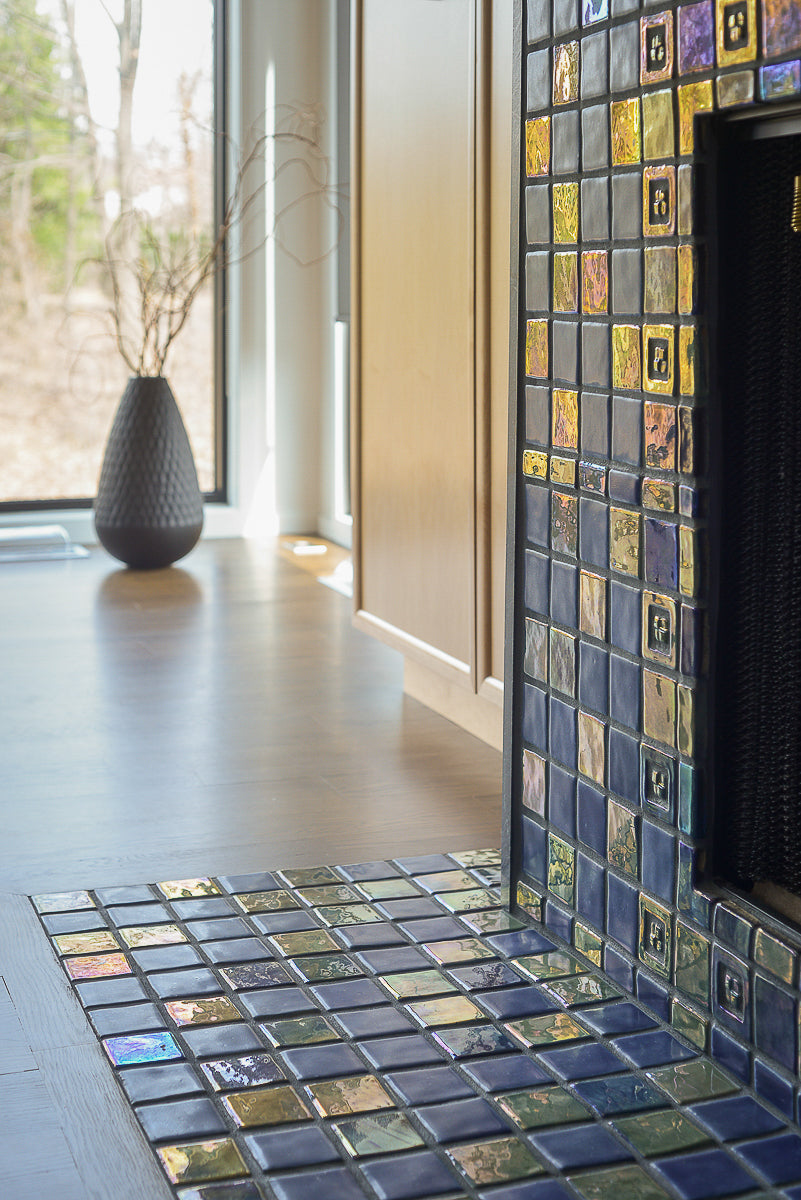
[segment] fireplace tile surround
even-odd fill
[[[513,638],[509,658],[512,736],[507,750],[510,897],[517,914],[541,922],[791,1119],[799,1120],[799,936],[797,930],[706,876],[709,840],[706,689],[710,654],[706,436],[709,399],[707,249],[698,185],[708,147],[705,121],[734,108],[763,109],[801,95],[801,3],[797,0],[552,0],[522,5],[521,87],[520,288],[517,435],[515,440]]]

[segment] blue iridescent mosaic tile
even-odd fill
[[[362,1172],[380,1200],[415,1200],[419,1198],[438,1195],[453,1191],[456,1185],[455,1177],[432,1151],[423,1151],[367,1163],[362,1168]]]
[[[623,1001],[603,1005],[596,1008],[587,1008],[582,1011],[582,1022],[602,1035],[609,1035],[640,1031],[656,1027],[656,1023],[652,1017],[641,1008],[631,1002]]]
[[[630,1160],[633,1156],[606,1129],[598,1125],[584,1125],[578,1127],[535,1134],[531,1139],[532,1145],[556,1168],[564,1171],[593,1166],[597,1166]]]
[[[620,1059],[608,1049],[595,1043],[589,1043],[580,1046],[560,1047],[556,1049],[542,1051],[540,1055],[541,1061],[560,1079],[568,1081],[591,1078],[614,1073],[620,1071],[622,1064]]]
[[[643,1111],[665,1106],[665,1093],[633,1074],[628,1074],[579,1082],[574,1085],[574,1092],[599,1116],[629,1112]]]
[[[775,1131],[782,1127],[782,1122],[771,1114],[767,1109],[748,1096],[731,1096],[720,1099],[707,1101],[692,1106],[689,1110],[698,1121],[723,1141],[727,1141]]]
[[[752,1167],[767,1184],[774,1186],[801,1181],[801,1134],[794,1132],[741,1144],[736,1148],[736,1152],[748,1166]]]
[[[506,1091],[517,1088],[532,1087],[539,1084],[551,1081],[551,1076],[538,1064],[528,1057],[519,1054],[512,1056],[499,1056],[484,1060],[463,1064],[465,1073],[487,1092]]]
[[[413,1106],[433,1103],[473,1096],[475,1092],[462,1079],[452,1067],[445,1065],[390,1073],[384,1078],[404,1101]]]
[[[683,1061],[696,1056],[697,1052],[685,1046],[665,1030],[655,1030],[616,1038],[614,1044],[621,1054],[625,1055],[634,1065],[641,1068]]]
[[[328,1200],[363,1200],[363,1192],[345,1167],[333,1167],[316,1171],[304,1171],[302,1175],[271,1176],[270,1185],[277,1200],[318,1200],[322,1195]],[[250,1200],[244,1196],[241,1200]]]
[[[654,1163],[654,1168],[670,1184],[674,1187],[683,1200],[708,1200],[713,1197],[731,1196],[754,1189],[755,1180],[723,1150],[708,1150],[671,1159],[665,1159]]]
[[[416,1116],[437,1142],[467,1141],[475,1138],[486,1137],[509,1132],[510,1124],[499,1116],[487,1101],[477,1096],[444,1104],[428,1105],[416,1111]]]

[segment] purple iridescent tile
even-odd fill
[[[678,62],[680,74],[703,70],[712,66],[714,62],[715,39],[713,6],[711,0],[701,0],[701,2],[680,8],[678,12]]]
[[[797,0],[762,0],[763,49],[766,56],[773,56],[801,46],[801,6]]]
[[[669,523],[648,519],[645,522],[645,577],[647,581],[676,589],[678,581],[677,528]]]
[[[105,1039],[102,1043],[112,1063],[116,1066],[123,1066],[184,1058],[182,1053],[171,1035],[166,1032],[141,1033],[135,1036],[122,1036]]]

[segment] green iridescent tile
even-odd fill
[[[446,1149],[447,1156],[462,1172],[471,1183],[477,1186],[498,1183],[535,1176],[543,1172],[543,1166],[530,1150],[515,1137],[503,1137],[485,1141],[450,1147]]]
[[[75,980],[97,979],[132,974],[132,969],[124,954],[120,953],[82,956],[67,959],[64,964],[65,969],[70,977]]]
[[[229,1138],[158,1147],[157,1153],[166,1174],[173,1184],[191,1184],[240,1177],[249,1177],[249,1171],[235,1143]]]
[[[284,1073],[269,1054],[262,1052],[247,1056],[234,1058],[227,1058],[201,1063],[202,1069],[215,1091],[237,1090],[249,1087],[262,1086],[284,1080]]]
[[[314,906],[347,904],[361,901],[363,897],[347,884],[341,883],[321,886],[305,887],[296,888],[296,894],[306,903]]]
[[[643,1157],[657,1157],[698,1146],[710,1141],[709,1135],[702,1130],[686,1115],[671,1108],[612,1119],[612,1124],[632,1145]]]
[[[621,509],[610,507],[610,566],[613,570],[634,576],[639,576],[641,519],[639,513]]]
[[[118,932],[123,941],[132,949],[136,948],[171,945],[185,942],[189,939],[177,925],[171,924],[143,926],[135,926],[120,928]]]
[[[495,905],[500,906],[500,899],[499,895],[487,889],[475,887],[467,891],[451,892],[437,895],[436,899],[447,910],[454,913],[464,913],[474,911],[485,910]]]
[[[590,1172],[586,1174],[570,1176],[570,1183],[584,1200],[663,1200],[670,1195],[637,1165],[630,1164]]]
[[[290,978],[284,967],[275,961],[255,962],[234,965],[220,969],[220,974],[234,991],[275,986],[288,983]]]
[[[293,966],[306,982],[316,982],[349,978],[364,975],[364,970],[344,953],[332,955],[321,955],[293,959]]]
[[[463,918],[464,923],[478,933],[486,934],[518,930],[524,927],[523,923],[517,918],[502,909],[495,909],[481,912],[472,912]]]
[[[479,1019],[485,1015],[477,1006],[465,996],[457,995],[444,998],[418,1001],[407,1004],[409,1012],[418,1023],[427,1028],[461,1023]]]
[[[740,1085],[734,1081],[720,1068],[709,1060],[701,1057],[684,1062],[660,1067],[646,1072],[647,1077],[667,1092],[679,1103],[684,1104],[707,1098],[729,1094],[740,1090]]]
[[[540,954],[517,957],[511,960],[514,966],[531,979],[537,981],[547,979],[565,977],[585,973],[587,969],[575,958],[566,952],[554,950]]]
[[[452,1057],[458,1059],[498,1053],[514,1048],[508,1036],[492,1025],[474,1025],[472,1026],[438,1031],[433,1034],[434,1041],[439,1045]]]
[[[223,996],[219,996],[166,1002],[165,1007],[170,1017],[178,1026],[191,1025],[203,1025],[241,1021],[243,1016],[229,998]]]
[[[623,994],[620,989],[599,976],[587,973],[571,978],[551,981],[544,985],[547,991],[567,1005],[575,1005],[592,1003],[619,997]]]
[[[577,243],[579,223],[578,218],[579,196],[579,186],[577,182],[555,183],[552,189],[553,235],[554,243]]]
[[[793,983],[796,956],[792,950],[782,942],[768,934],[764,929],[758,928],[756,933],[754,947],[754,961],[768,971],[788,983]]]
[[[262,1126],[271,1126],[312,1119],[312,1113],[306,1104],[291,1086],[281,1085],[265,1089],[254,1088],[241,1092],[230,1093],[224,1097],[224,1103],[237,1125],[243,1128],[252,1128]]]
[[[220,894],[220,889],[212,879],[206,877],[162,882],[157,884],[158,888],[168,900],[196,898]]]
[[[691,1010],[688,1006],[674,997],[671,1010],[671,1024],[675,1031],[684,1036],[689,1041],[702,1051],[706,1050],[708,1029],[708,1023]]]
[[[327,930],[318,929],[304,931],[292,932],[272,935],[270,941],[286,956],[293,957],[305,954],[323,953],[342,949]]]
[[[308,868],[283,869],[277,873],[291,886],[295,888],[321,886],[332,884],[339,884],[343,881],[329,865]]]
[[[296,1018],[288,1018],[270,1022],[260,1027],[273,1045],[278,1047],[303,1046],[342,1040],[340,1036],[324,1017],[317,1015]]]
[[[531,887],[522,881],[518,881],[515,894],[515,900],[518,906],[533,920],[539,923],[542,921],[542,897],[537,894]]]
[[[427,944],[423,944],[423,948],[436,962],[446,965],[496,958],[496,952],[477,938],[466,938]]]
[[[489,866],[501,866],[502,858],[500,851],[494,848],[488,848],[483,850],[461,851],[451,852],[450,857],[466,868]]]
[[[107,952],[112,952],[121,950],[120,944],[111,932],[107,930],[99,930],[54,936],[52,940],[61,955],[86,955]]]
[[[556,252],[553,257],[553,305],[554,311],[559,312],[576,313],[578,309],[578,255],[574,252]]]
[[[464,869],[458,869],[433,873],[416,877],[416,883],[427,892],[434,893],[464,890],[464,889],[476,887],[476,879]]]
[[[590,1037],[588,1031],[565,1012],[554,1012],[543,1015],[506,1023],[504,1028],[527,1047],[531,1048],[556,1043],[586,1039]]]
[[[332,1117],[396,1107],[393,1099],[387,1092],[377,1077],[367,1074],[309,1084],[306,1089],[318,1113],[324,1117]]]
[[[676,508],[676,502],[675,485],[651,478],[644,478],[642,482],[641,497],[643,508],[666,512],[674,512]]]
[[[559,1086],[534,1090],[530,1090],[508,1093],[497,1098],[498,1105],[516,1124],[525,1129],[589,1120],[591,1115],[582,1103]]]
[[[337,1122],[332,1127],[339,1137],[347,1153],[354,1157],[362,1157],[384,1153],[394,1153],[416,1148],[424,1145],[423,1140],[406,1117],[402,1113],[389,1112]]]
[[[333,927],[380,922],[383,918],[372,908],[365,904],[354,904],[346,906],[321,906],[314,910],[317,916],[327,925]]]
[[[578,100],[579,83],[579,43],[574,41],[554,47],[553,56],[553,67],[552,96],[554,105],[560,105],[574,102]]]
[[[284,890],[276,889],[277,890],[241,894],[234,896],[235,900],[242,910],[248,913],[255,913],[297,909],[301,906],[292,894]]]
[[[632,876],[637,878],[639,860],[637,834],[637,823],[635,815],[622,805],[610,800],[607,811],[607,855],[610,862],[617,867]]]
[[[362,897],[371,900],[380,900],[400,898],[406,898],[420,895],[419,890],[410,880],[400,877],[381,880],[359,882],[356,886]]]
[[[573,938],[576,950],[589,959],[599,970],[603,964],[603,953],[604,939],[587,927],[577,921],[574,925]]]
[[[671,916],[669,911],[655,901],[641,894],[639,902],[639,959],[666,977],[669,976],[672,957],[672,937]]]
[[[381,976],[380,981],[395,998],[402,1000],[418,997],[437,995],[455,992],[458,990],[454,984],[443,976],[441,972],[434,970],[419,970],[421,971],[404,972]]]
[[[42,894],[30,897],[37,911],[42,914],[79,911],[93,909],[95,905],[88,892],[83,890],[76,891]]]
[[[570,845],[553,834],[549,834],[548,849],[549,858],[548,863],[548,889],[569,904],[573,901],[575,870],[575,851]]]
[[[574,696],[576,688],[576,638],[558,629],[550,628],[550,681],[553,688],[567,695]]]
[[[677,987],[688,996],[704,1006],[708,1006],[709,994],[710,942],[680,921],[676,921],[676,948],[675,981]]]

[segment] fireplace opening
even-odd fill
[[[710,575],[712,654],[710,685],[712,798],[714,814],[711,863],[714,876],[801,924],[801,402],[801,109],[716,120],[712,129],[709,189],[711,362],[710,381]]]

